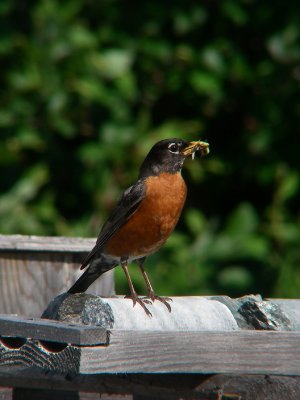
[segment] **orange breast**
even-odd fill
[[[112,237],[108,242],[105,249],[107,253],[116,257],[136,257],[146,255],[154,252],[165,242],[174,229],[182,210],[186,197],[186,185],[180,173],[172,174],[164,173],[159,176],[152,176],[146,179],[146,196],[136,211],[131,217]]]

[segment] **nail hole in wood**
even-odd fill
[[[12,337],[1,336],[0,338],[0,342],[7,348],[16,350],[21,348],[26,342],[27,340],[26,338]]]
[[[39,341],[39,342],[42,348],[49,352],[54,353],[58,353],[64,350],[68,345],[67,343],[61,343],[49,341]]]

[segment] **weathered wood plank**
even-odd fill
[[[212,375],[190,374],[122,374],[78,375],[69,376],[67,380],[63,375],[51,374],[43,374],[39,371],[28,369],[24,371],[17,371],[12,368],[4,370],[0,367],[0,385],[15,387],[43,389],[57,391],[63,390],[78,391],[80,399],[97,398],[112,400],[128,400],[132,398],[131,394],[136,398],[175,400],[181,399],[218,400],[236,400],[240,399],[253,400],[273,400],[277,399],[292,400],[299,400],[300,377],[253,375]],[[86,396],[88,392],[98,394],[91,397]],[[118,396],[127,396],[123,399]]]
[[[10,314],[15,313],[28,316],[40,316],[51,299],[60,293],[64,292],[73,284],[80,274],[79,266],[86,254],[94,245],[95,239],[68,238],[58,237],[45,237],[14,235],[0,235],[0,313]],[[96,293],[105,296],[114,295],[114,271],[108,271],[89,288],[88,293]]]
[[[79,373],[88,374],[111,373],[203,373],[276,374],[300,376],[300,332],[236,331],[231,332],[175,331],[127,331],[111,330],[108,346],[98,346],[80,347],[80,353],[77,353],[78,349],[75,345],[53,351],[38,343],[28,341],[19,349],[11,350],[0,345],[0,365],[25,365],[37,366],[42,369],[58,372],[62,370],[68,373],[70,368],[69,362],[66,357],[62,363],[63,352],[69,350],[70,354],[76,353]]]
[[[78,255],[50,252],[52,253],[0,253],[0,313],[7,314],[15,313],[27,316],[40,316],[46,307],[50,300],[58,294],[64,292],[73,284],[80,273]],[[105,296],[111,296],[114,292],[114,276],[113,271],[108,271],[89,288],[88,293],[96,293]]]
[[[95,244],[96,238],[80,238],[62,237],[54,236],[56,237],[38,236],[14,235],[0,235],[0,251],[27,251],[48,252],[55,251],[53,252],[76,253],[84,253],[90,251]]]
[[[108,341],[107,330],[101,327],[75,324],[73,325],[55,321],[40,319],[30,319],[23,317],[4,315],[0,315],[0,343],[1,341],[1,337],[13,337],[26,338],[61,343],[65,343],[82,346],[95,345],[106,345]]]
[[[79,372],[86,374],[105,373],[229,373],[300,375],[300,360],[298,347],[299,341],[299,334],[289,333],[242,332],[229,334],[210,332],[208,344],[207,334],[186,332],[164,334],[152,331],[148,336],[143,333],[142,341],[138,332],[131,332],[117,340],[120,332],[113,331],[111,337],[111,344],[107,347],[97,347],[81,348]],[[52,353],[38,346],[28,342],[19,350],[0,352],[1,364],[20,365],[36,365],[46,370],[70,372],[71,366],[66,358],[66,364],[61,363],[63,351],[68,350],[72,352],[73,347],[69,346],[61,352]]]
[[[215,375],[210,377],[197,387],[194,392],[202,394],[205,400],[211,399],[218,400],[299,400],[299,389],[300,377],[273,376],[259,375]]]
[[[235,331],[229,332],[200,332],[123,331],[112,330],[110,337],[110,345],[105,348],[90,347],[82,349],[80,372],[85,374],[104,373],[171,373],[228,373],[251,374],[263,374],[300,375],[300,332]]]
[[[25,253],[20,254],[12,253],[0,254],[0,312],[4,314],[9,314],[14,313],[31,316],[40,316],[50,299],[60,291],[65,291],[75,278],[76,273],[79,267],[79,263],[75,263],[72,254],[65,255],[63,259],[55,254],[39,254]]]
[[[79,372],[81,353],[81,348],[73,346],[68,346],[61,348],[49,348],[48,343],[46,343],[46,347],[42,342],[32,340],[28,340],[18,349],[11,349],[0,343],[0,367],[9,367],[10,368],[17,367],[24,370],[28,367],[34,367],[40,369],[45,373],[50,371],[62,374],[75,374]]]

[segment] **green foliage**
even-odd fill
[[[163,249],[148,259],[147,266],[157,292],[169,294],[206,294],[225,293],[231,295],[259,292],[267,296],[299,296],[300,285],[299,214],[300,177],[299,168],[299,83],[300,41],[299,4],[292,0],[285,3],[250,0],[225,0],[221,2],[139,2],[67,0],[63,2],[52,0],[21,2],[2,0],[0,7],[1,30],[0,41],[1,70],[0,115],[0,162],[1,170],[0,193],[0,233],[89,236],[97,234],[100,226],[115,203],[121,191],[135,180],[138,166],[152,144],[163,138],[176,136],[191,139],[201,138],[211,142],[211,155],[205,159],[187,163],[184,173],[189,187],[189,198],[179,226]],[[122,271],[117,271],[117,280],[120,293],[127,290]],[[137,287],[143,291],[143,282],[136,268],[132,267]]]

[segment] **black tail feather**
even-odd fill
[[[111,269],[112,269],[118,265],[115,262],[114,264],[108,263],[100,263],[94,262],[92,263],[91,263],[87,270],[82,274],[74,284],[68,291],[69,294],[81,293],[85,292],[94,281],[104,273]]]

